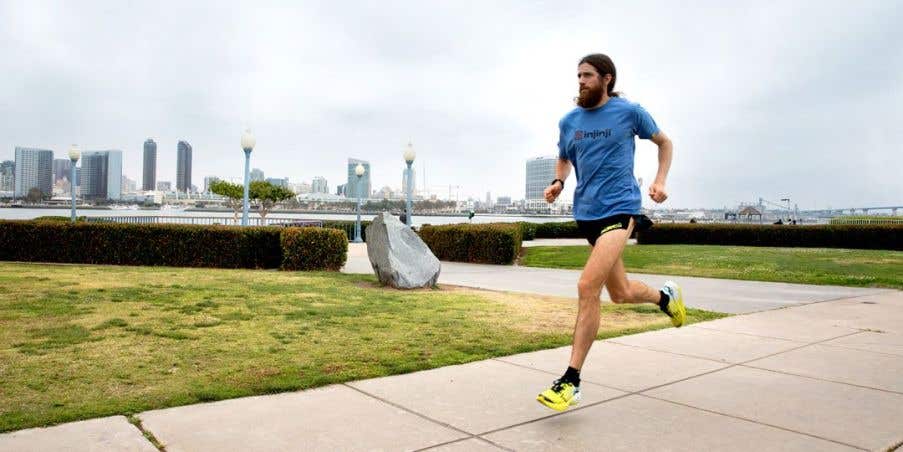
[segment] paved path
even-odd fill
[[[689,306],[713,311],[731,313],[748,313],[783,307],[885,292],[885,289],[871,289],[733,280],[629,273],[629,278],[640,281],[657,288],[670,278],[681,284]],[[443,262],[438,283],[494,290],[540,294],[573,298],[577,297],[577,284],[580,274],[578,270],[545,269],[513,266],[469,264],[449,262]],[[351,244],[347,263],[343,271],[349,273],[373,274],[372,268],[367,257],[365,244]],[[607,292],[603,291],[602,298],[608,300]]]

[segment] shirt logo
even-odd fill
[[[577,141],[581,140],[585,138],[596,139],[600,137],[606,138],[610,137],[612,133],[610,128],[606,129],[600,129],[589,131],[576,130],[574,134],[574,140]]]

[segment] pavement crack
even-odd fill
[[[166,452],[166,450],[162,443],[152,434],[149,430],[145,429],[141,421],[137,416],[132,414],[127,416],[128,422],[136,427],[149,442],[161,452]]]

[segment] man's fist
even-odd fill
[[[649,188],[649,195],[652,200],[657,203],[661,203],[665,201],[668,196],[665,191],[664,184],[660,183],[653,183]]]
[[[559,182],[555,182],[547,187],[544,191],[544,196],[545,200],[549,203],[553,203],[557,198],[560,194],[562,190],[562,186]]]

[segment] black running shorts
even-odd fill
[[[577,225],[582,234],[588,241],[594,247],[597,238],[610,231],[621,229],[628,229],[631,217],[635,220],[634,230],[639,231],[649,229],[652,225],[652,221],[644,215],[620,214],[600,219],[584,221],[577,220]]]

